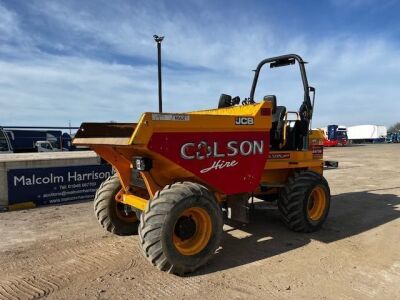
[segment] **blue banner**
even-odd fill
[[[47,168],[21,169],[12,169],[7,171],[8,185],[8,191],[9,205],[14,204],[31,201],[37,205],[44,205],[71,201],[93,199],[96,191],[103,181],[113,174],[111,165],[87,165],[85,166],[53,167]]]

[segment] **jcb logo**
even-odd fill
[[[236,117],[235,121],[235,125],[254,125],[254,118],[252,117]]]

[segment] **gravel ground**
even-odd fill
[[[339,169],[325,171],[333,195],[330,216],[321,230],[312,234],[292,233],[280,222],[278,212],[269,206],[254,212],[251,225],[235,228],[226,225],[221,249],[207,265],[190,276],[180,277],[159,272],[149,264],[140,252],[137,237],[118,237],[105,233],[95,220],[91,202],[46,207],[0,214],[0,299],[28,299],[44,297],[51,299],[207,299],[370,299],[400,299],[400,162],[399,158],[400,144],[357,146],[327,149],[325,159],[339,160]]]

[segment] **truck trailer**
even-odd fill
[[[363,143],[384,143],[387,135],[387,127],[380,125],[358,125],[356,126],[351,126],[347,128],[347,132],[350,143],[358,144]]]
[[[37,146],[43,142],[47,142],[50,143],[52,148],[60,151],[65,150],[65,151],[72,150],[71,137],[66,133],[64,133],[60,130],[38,130],[16,129],[5,129],[3,131],[8,139],[11,145],[12,152],[16,153],[31,152],[40,152],[41,147]]]

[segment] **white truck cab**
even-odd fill
[[[48,141],[38,141],[36,142],[35,143],[35,147],[37,150],[37,152],[54,152],[61,151],[60,149],[54,148],[50,142]]]

